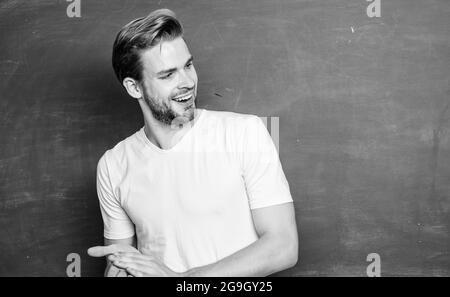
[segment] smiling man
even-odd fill
[[[89,255],[97,257],[107,256],[106,276],[264,276],[292,267],[298,260],[298,238],[292,197],[274,144],[262,120],[254,115],[200,109],[195,106],[198,80],[192,56],[183,38],[183,28],[171,10],[159,9],[144,18],[135,20],[124,26],[118,34],[113,47],[113,67],[120,82],[132,98],[136,99],[142,110],[145,123],[143,127],[104,153],[97,166],[97,189],[104,226],[105,245],[88,249]]]

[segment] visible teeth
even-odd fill
[[[188,94],[188,95],[181,97],[174,98],[174,100],[180,102],[180,101],[184,101],[188,100],[191,96],[191,94]]]

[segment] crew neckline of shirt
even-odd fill
[[[204,117],[204,113],[205,114],[207,110],[203,109],[197,109],[201,111],[200,112],[196,121],[193,125],[179,141],[172,148],[168,149],[162,149],[157,146],[150,141],[147,137],[144,130],[145,126],[145,125],[139,130],[137,134],[140,139],[145,143],[146,147],[148,147],[154,151],[158,153],[166,154],[169,153],[176,151],[193,133],[198,127]]]

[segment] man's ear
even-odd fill
[[[136,99],[140,99],[143,97],[142,94],[139,84],[135,79],[129,77],[125,77],[123,81],[123,85],[127,91],[130,96]]]

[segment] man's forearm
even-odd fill
[[[298,251],[298,243],[284,240],[277,236],[263,235],[257,241],[229,256],[222,259],[215,263],[191,269],[181,275],[183,276],[192,277],[212,276],[229,277],[265,276],[294,266],[297,261]]]

